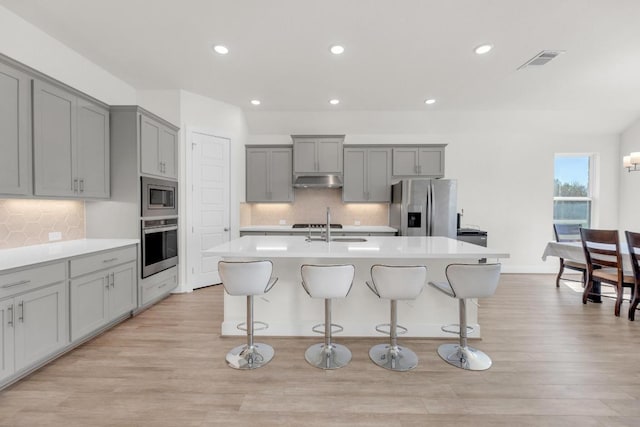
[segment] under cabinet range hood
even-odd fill
[[[341,177],[338,175],[305,175],[301,176],[296,176],[293,186],[297,188],[339,188],[343,186]]]
[[[299,188],[341,188],[343,176],[343,144],[345,135],[291,135],[293,146],[293,186]]]

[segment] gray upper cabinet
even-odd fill
[[[292,148],[288,146],[264,146],[258,147],[255,146],[246,148],[246,202],[293,202],[292,174]]]
[[[343,202],[381,202],[386,203],[390,202],[391,165],[392,151],[390,147],[345,147],[344,152],[344,175],[343,198]]]
[[[109,113],[108,109],[79,98],[78,105],[76,159],[76,174],[79,180],[78,191],[82,197],[108,198],[110,193],[110,166]]]
[[[176,179],[178,174],[177,167],[177,140],[178,142],[177,130],[171,128],[146,115],[140,114],[140,121],[141,173],[168,178]]]
[[[0,62],[0,153],[0,194],[17,195],[31,195],[31,114],[30,87],[31,78],[27,74]]]
[[[444,155],[445,145],[438,145],[436,146],[423,146],[403,147],[393,148],[393,176],[418,176],[434,178],[439,178],[444,176]]]
[[[109,114],[106,108],[79,97],[61,88],[38,80],[33,80],[33,120],[35,196],[51,196],[89,198],[108,198],[110,178],[109,167]]]
[[[336,173],[338,174],[342,173],[343,164],[342,160],[344,135],[330,136],[318,136],[292,135],[294,156],[294,174],[303,174],[307,173],[312,174]]]

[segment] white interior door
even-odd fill
[[[189,278],[188,282],[193,289],[220,283],[217,267],[218,257],[206,256],[202,255],[203,250],[228,241],[230,237],[230,214],[229,205],[230,201],[229,186],[229,150],[230,140],[203,132],[190,131],[191,153],[191,169],[188,173],[191,179],[190,227],[187,242],[187,274]]]

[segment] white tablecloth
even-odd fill
[[[546,261],[547,256],[552,256],[583,263],[586,262],[581,242],[548,242],[542,256],[542,260]],[[631,260],[628,253],[628,248],[625,246],[621,246],[620,250],[622,254],[623,265],[624,271],[632,275],[632,267]]]

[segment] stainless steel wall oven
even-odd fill
[[[142,219],[141,224],[142,260],[142,278],[144,278],[161,271],[177,265],[178,263],[178,217],[173,218],[155,219]]]

